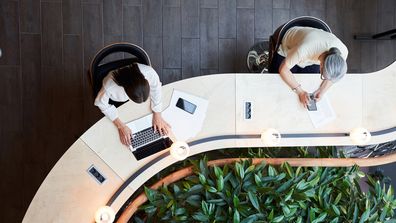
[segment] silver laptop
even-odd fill
[[[167,135],[161,136],[158,132],[154,132],[152,124],[152,114],[151,114],[133,121],[126,124],[131,129],[132,133],[132,137],[131,141],[132,145],[130,148],[131,151],[135,156],[138,160],[142,159],[155,153],[170,147],[170,145],[173,143]]]

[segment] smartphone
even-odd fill
[[[315,101],[314,96],[313,94],[309,94],[309,102],[307,107],[308,111],[317,111],[316,100]]]
[[[195,111],[197,106],[194,104],[184,99],[180,98],[179,98],[176,104],[176,108],[177,107],[191,114],[194,114]]]

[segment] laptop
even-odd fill
[[[158,132],[154,132],[152,124],[152,114],[151,114],[133,121],[126,124],[132,131],[132,137],[131,141],[132,145],[130,148],[131,151],[137,160],[140,160],[166,149],[170,147],[173,142],[167,135],[161,136]]]

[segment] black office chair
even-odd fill
[[[324,30],[325,31],[332,33],[332,32],[329,26],[323,21],[315,17],[309,16],[302,16],[293,19],[284,24],[277,28],[275,32],[270,36],[269,43],[269,64],[271,64],[274,53],[276,53],[286,32],[291,28],[295,26],[311,27]]]
[[[151,66],[151,62],[149,57],[146,51],[139,46],[134,44],[128,43],[116,43],[104,47],[97,53],[91,62],[88,78],[90,82],[92,88],[93,98],[95,99],[102,86],[102,82],[109,72],[116,69],[129,65],[135,62]],[[127,53],[133,56],[130,58],[122,59],[105,63],[102,63],[103,59],[109,55],[115,53]],[[125,102],[115,102],[110,100],[109,103],[114,105],[117,107]]]

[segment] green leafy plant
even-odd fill
[[[273,166],[263,163],[254,166],[250,160],[239,161],[231,165],[208,167],[206,158],[192,161],[196,173],[181,181],[162,187],[158,190],[144,189],[149,202],[140,207],[140,211],[132,218],[136,222],[220,222],[247,223],[258,222],[267,223],[278,222],[317,223],[322,222],[339,223],[352,222],[360,223],[367,222],[382,222],[391,223],[396,205],[393,188],[384,186],[379,182],[367,175],[370,189],[367,193],[362,192],[357,181],[366,175],[356,166],[345,168],[315,167],[291,167],[288,163],[284,163],[280,166]]]

